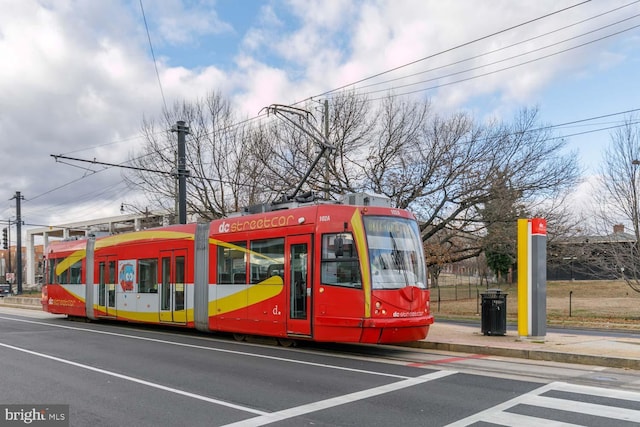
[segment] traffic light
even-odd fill
[[[2,230],[3,235],[2,239],[3,249],[8,249],[8,245],[7,234],[8,231],[6,227]]]

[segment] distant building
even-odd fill
[[[23,260],[26,255],[26,262],[23,262],[24,269],[23,280],[27,285],[41,284],[43,279],[43,258],[50,241],[55,240],[82,239],[92,235],[108,235],[141,230],[170,224],[174,218],[165,212],[155,212],[147,211],[133,214],[125,214],[118,216],[32,229],[27,230],[27,247],[23,249]],[[43,239],[43,244],[35,245],[35,238]]]
[[[547,246],[547,280],[604,280],[619,279],[624,272],[625,268],[637,268],[626,264],[635,261],[629,255],[632,247],[636,242],[635,235],[625,232],[624,224],[616,224],[613,228],[613,232],[607,235],[587,235],[575,236],[555,241]]]
[[[6,250],[0,250],[0,283],[15,282],[17,275],[17,248],[15,245]],[[42,277],[42,262],[41,262],[44,251],[43,245],[35,245],[33,249],[36,259],[41,261],[35,264],[34,265],[34,276],[36,279]],[[22,261],[22,276],[25,277],[28,270],[26,259],[27,250],[23,246],[21,251]],[[36,281],[35,283],[40,283]]]

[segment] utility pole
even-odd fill
[[[22,294],[22,253],[21,230],[22,221],[21,218],[21,200],[24,200],[24,198],[18,190],[14,197],[16,200],[16,228],[17,233],[16,256],[16,271],[17,293],[18,295]]]
[[[11,232],[10,234],[11,226],[11,220],[7,220],[7,226],[4,230],[6,231],[6,242],[7,242],[6,246],[8,261],[7,259],[7,264],[5,272],[6,273],[11,273],[12,271],[11,266],[12,268],[11,245]],[[12,295],[12,285],[9,281],[10,293]],[[5,277],[7,277],[5,273]]]
[[[189,132],[189,127],[185,125],[185,121],[177,121],[176,124],[172,128],[172,132],[178,132],[178,161],[177,168],[178,190],[178,218],[180,224],[186,224],[186,179],[190,172],[186,168],[186,136]]]
[[[179,210],[179,198],[178,194],[179,192],[178,185],[178,181],[177,176],[174,182],[175,201],[174,199],[174,211],[175,215],[174,216],[174,220],[176,224],[180,223]],[[178,157],[177,150],[174,150],[174,164],[177,172],[178,168]]]
[[[324,178],[325,182],[325,199],[329,200],[330,195],[329,180],[329,153],[328,149],[325,153],[325,174]],[[325,141],[329,141],[329,107],[328,100],[325,99],[324,104],[324,114],[325,136]]]
[[[184,121],[177,121],[176,125],[172,126],[171,131],[178,133],[178,145],[176,165],[176,169],[169,172],[167,171],[144,168],[119,164],[108,163],[95,160],[89,160],[59,155],[50,155],[57,160],[62,159],[115,167],[149,172],[173,176],[177,182],[176,214],[179,224],[186,224],[187,208],[186,203],[187,199],[186,184],[186,178],[190,176],[190,172],[186,168],[186,135],[190,133],[189,128]]]

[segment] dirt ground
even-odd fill
[[[622,281],[569,281],[565,282],[547,282],[547,324],[554,325],[578,326],[619,329],[640,329],[640,293],[636,292]],[[467,285],[459,285],[457,290],[451,285],[441,286],[440,290],[432,288],[431,301],[431,308],[436,318],[465,318],[480,319],[481,294],[486,292],[486,287],[478,288]],[[507,321],[517,321],[517,285],[499,287],[507,296]],[[438,292],[441,296],[438,304]]]

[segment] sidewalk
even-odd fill
[[[480,322],[465,324],[442,321],[437,321],[430,328],[429,334],[425,340],[406,344],[411,347],[463,353],[482,354],[507,357],[580,364],[640,370],[640,333],[630,333],[623,338],[614,333],[608,334],[606,330],[590,331],[590,333],[567,333],[563,331],[556,332],[552,329],[547,329],[547,336],[534,338],[519,337],[517,331],[509,328],[505,336],[486,336],[482,334]]]

